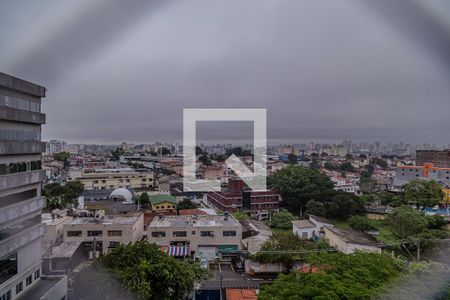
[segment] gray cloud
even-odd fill
[[[61,138],[76,142],[119,142],[123,140],[141,142],[160,140],[182,141],[182,108],[207,107],[268,108],[268,136],[273,142],[317,139],[402,140],[412,142],[448,142],[450,98],[450,68],[445,52],[448,47],[448,27],[436,16],[435,24],[428,8],[419,24],[426,24],[417,38],[406,26],[422,7],[418,4],[403,14],[396,9],[399,20],[393,23],[391,14],[386,14],[387,2],[381,7],[350,0],[337,2],[323,1],[176,1],[167,5],[139,3],[131,7],[117,2],[80,3],[71,15],[61,4],[52,9],[67,15],[68,21],[43,12],[41,17],[48,20],[46,24],[36,24],[31,33],[41,33],[44,38],[37,44],[32,44],[23,51],[12,51],[17,44],[32,37],[27,27],[8,20],[8,30],[0,25],[0,38],[9,42],[0,51],[0,70],[44,84],[48,89],[48,96],[43,107],[47,114],[48,124],[44,130],[44,137]],[[20,2],[7,8],[18,17],[27,15],[27,9]],[[227,138],[238,132],[237,139],[243,138],[243,130],[233,128],[222,135]],[[205,136],[215,137],[218,130],[216,125]]]

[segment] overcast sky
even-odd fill
[[[48,91],[43,107],[48,119],[43,131],[43,139],[59,138],[70,142],[101,143],[171,141],[182,141],[182,108],[266,108],[268,117],[268,137],[271,143],[337,139],[450,143],[450,49],[449,18],[450,6],[445,0],[406,1],[370,0],[312,1],[288,0],[121,1],[1,0],[0,5],[0,71],[46,86]],[[251,131],[229,126],[230,130],[202,125],[202,137],[211,141],[249,138]]]

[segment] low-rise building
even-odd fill
[[[242,227],[238,221],[233,216],[226,214],[225,216],[213,215],[172,216],[156,216],[147,228],[147,236],[149,241],[157,244],[171,256],[205,258],[212,261],[215,257],[227,258],[235,256],[237,251],[241,249]]]
[[[402,166],[397,168],[396,172],[396,176],[394,182],[394,187],[400,187],[405,184],[414,179],[434,180],[442,184],[442,185],[450,187],[450,168],[446,168],[436,167],[431,163],[426,163],[421,166]]]
[[[293,233],[299,237],[303,239],[318,239],[324,236],[324,226],[335,227],[330,220],[321,217],[310,215],[308,220],[299,220],[293,221]]]
[[[338,250],[346,254],[351,254],[357,250],[361,250],[372,251],[380,253],[382,252],[382,244],[378,241],[371,235],[364,232],[357,231],[353,230],[347,230],[326,226],[324,228],[325,235],[324,239],[329,245],[334,247]]]
[[[151,204],[152,211],[157,213],[172,212],[176,211],[176,199],[175,197],[168,194],[158,194],[156,195],[151,195],[149,196]]]
[[[154,172],[147,170],[137,170],[129,168],[125,168],[121,169],[96,169],[91,172],[87,172],[83,169],[71,169],[68,177],[68,181],[80,181],[86,190],[111,189],[121,188],[144,189],[154,188]]]
[[[126,244],[135,242],[139,240],[143,237],[144,229],[144,218],[142,213],[139,213],[132,216],[106,216],[102,218],[88,217],[82,217],[74,218],[71,222],[64,224],[63,228],[64,234],[63,241],[79,241],[83,243],[88,243],[95,247],[95,251],[99,251],[105,254],[111,249],[121,244]]]

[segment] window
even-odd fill
[[[16,287],[16,294],[19,294],[23,289],[23,282],[21,282],[17,284]]]
[[[87,233],[88,237],[97,237],[95,236],[101,237],[102,235],[102,231],[98,230],[88,230]]]
[[[122,236],[122,231],[120,230],[109,230],[108,232],[108,236]]]
[[[67,231],[67,236],[70,237],[82,237],[82,231]]]
[[[167,236],[165,235],[167,234],[163,231],[155,231],[151,233],[152,237],[157,237],[159,238]]]
[[[192,231],[191,234],[194,235],[196,234],[196,231]]]
[[[187,232],[185,231],[174,231],[173,233],[173,237],[185,237],[187,236]]]
[[[11,290],[9,290],[9,291],[2,295],[0,299],[3,300],[11,300]]]
[[[38,280],[36,279],[40,278],[40,270],[36,270],[34,273],[34,280]]]
[[[230,236],[236,236],[236,231],[223,231],[223,236],[229,237]]]
[[[17,253],[15,253],[1,260],[0,261],[0,284],[1,284],[17,274]]]
[[[29,286],[32,282],[32,275],[29,275],[26,279],[26,286]]]
[[[214,235],[214,231],[201,231],[201,237],[213,237]]]

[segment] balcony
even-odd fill
[[[35,211],[40,210],[45,206],[45,197],[35,197],[25,201],[18,202],[14,204],[1,208],[0,209],[0,224],[2,224],[21,217],[29,214]]]
[[[0,258],[6,255],[9,253],[13,252],[36,239],[43,236],[45,230],[43,225],[40,220],[40,215],[38,215],[37,218],[33,218],[28,220],[20,225],[16,227],[6,228],[1,230],[0,235],[1,240],[0,243]]]
[[[0,155],[24,154],[39,153],[45,152],[46,147],[44,142],[36,141],[1,141],[0,144]]]
[[[32,300],[44,300],[61,299],[65,299],[67,295],[67,276],[44,276],[36,283],[30,288],[20,295],[17,299]]]
[[[45,170],[37,170],[35,171],[29,171],[21,173],[18,173],[0,176],[0,190],[8,189],[41,182],[45,180],[46,176]]]
[[[19,122],[37,124],[45,124],[46,118],[45,119],[45,114],[41,113],[23,110],[12,108],[10,107],[0,106],[0,120],[5,120]]]

